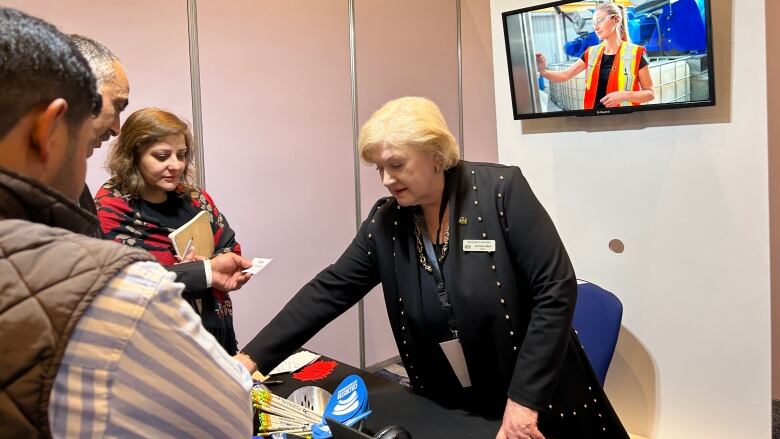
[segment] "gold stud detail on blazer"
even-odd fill
[[[499,214],[502,218],[504,216],[504,212],[502,211],[500,211]]]
[[[479,217],[477,217],[478,222],[482,222],[483,220],[481,216]]]
[[[496,285],[499,289],[501,287],[501,283],[497,281],[496,284]]]
[[[491,269],[492,271],[496,271],[496,267],[495,265],[491,265]]]
[[[498,198],[502,198],[502,194],[500,193],[498,193],[497,196]]]
[[[400,210],[401,208],[401,206],[399,205],[397,205],[397,209]]]
[[[480,203],[476,200],[474,202],[475,207],[476,206]]]
[[[505,320],[510,320],[510,316],[508,314],[506,315],[505,316]]]
[[[475,192],[477,190],[477,186],[473,186],[472,188]]]
[[[459,225],[467,225],[468,223],[468,219],[465,217],[459,217],[458,221]]]
[[[368,235],[368,239],[372,239],[372,235],[370,232]]]
[[[502,298],[501,297],[500,302],[501,304],[505,304],[505,300]]]
[[[483,238],[486,238],[487,236],[487,234],[483,232],[482,235]]]

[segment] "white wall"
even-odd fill
[[[606,384],[607,392],[629,431],[654,438],[770,438],[770,297],[765,29],[763,0],[725,0],[712,0],[718,107],[592,118],[558,118],[520,122],[513,120],[500,12],[541,3],[533,0],[492,0],[493,52],[500,162],[519,165],[555,222],[572,258],[579,277],[597,283],[620,296],[625,308],[623,328]],[[613,254],[606,245],[614,237],[625,242],[625,253]]]

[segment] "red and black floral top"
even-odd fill
[[[187,194],[180,188],[175,191],[168,192],[168,199],[161,203],[151,203],[140,198],[124,194],[115,188],[108,182],[101,187],[95,198],[98,218],[105,237],[130,246],[142,248],[152,254],[165,267],[176,263],[174,247],[168,235],[173,231],[190,220],[201,211],[208,212],[214,236],[215,254],[230,252],[241,254],[241,249],[235,238],[235,234],[208,194],[196,189]],[[186,288],[183,296],[201,317],[205,328],[212,333],[231,356],[237,352],[237,344],[233,323],[232,303],[229,294],[215,288],[199,289]]]

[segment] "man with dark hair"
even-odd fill
[[[182,286],[146,252],[82,235],[94,227],[97,219],[74,203],[84,186],[87,151],[97,138],[91,119],[99,113],[101,102],[91,69],[70,40],[50,24],[10,8],[0,7],[0,383],[0,428],[4,437],[200,437],[249,437],[251,428],[250,379],[244,368],[234,361],[203,328],[197,315],[181,297]]]
[[[127,107],[129,100],[129,81],[125,70],[119,59],[108,47],[97,41],[85,36],[72,34],[71,39],[89,64],[96,76],[97,84],[102,100],[102,108],[98,116],[92,120],[97,137],[88,150],[88,157],[92,155],[94,149],[101,147],[102,143],[119,134],[120,128],[120,115]],[[211,259],[184,263],[166,267],[177,275],[176,281],[185,283],[185,295],[199,296],[212,286],[226,292],[234,291],[242,287],[249,280],[250,275],[241,271],[252,266],[251,261],[237,254],[230,252],[220,254]],[[79,200],[80,205],[91,213],[96,214],[95,203],[86,184]],[[103,237],[99,227],[93,232],[93,236]]]

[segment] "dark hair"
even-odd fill
[[[182,135],[186,146],[185,169],[180,178],[179,192],[186,195],[190,193],[194,187],[191,182],[194,172],[194,142],[192,133],[188,124],[171,112],[152,107],[148,107],[136,111],[129,116],[123,124],[119,135],[111,146],[106,161],[106,168],[111,176],[110,181],[114,188],[127,195],[139,197],[145,187],[145,183],[138,169],[138,161],[141,156],[149,147],[170,135]]]
[[[102,100],[96,88],[95,77],[89,65],[68,37],[60,32],[51,24],[11,8],[0,6],[0,138],[4,137],[23,116],[36,107],[43,106],[58,98],[67,100],[68,106],[65,118],[70,128],[80,124],[90,115],[95,116],[100,112]]]

